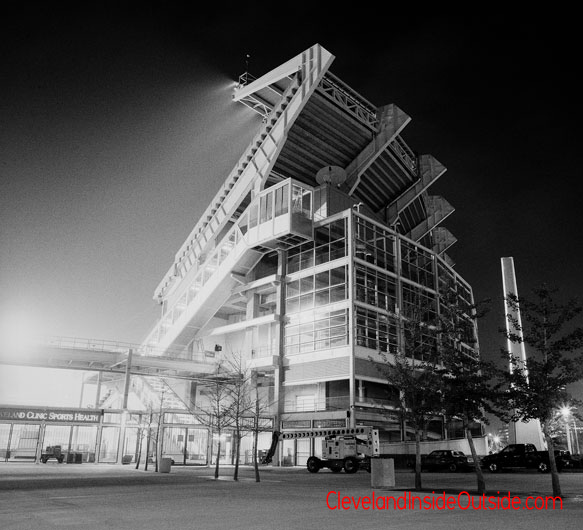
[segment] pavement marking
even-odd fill
[[[96,495],[78,495],[74,496],[58,496],[46,497],[49,499],[69,499],[84,498],[93,497]]]

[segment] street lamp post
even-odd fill
[[[567,420],[565,423],[566,430],[567,444],[568,451],[572,454],[572,447],[570,433],[569,423]]]
[[[578,428],[574,416],[573,418],[573,428],[575,445],[577,452],[578,456],[580,454],[580,450],[578,434]]]
[[[560,411],[565,423],[566,436],[567,440],[567,446],[569,453],[573,454],[570,432],[569,421],[571,414],[571,408],[567,406],[563,406]],[[575,432],[576,434],[576,429]]]

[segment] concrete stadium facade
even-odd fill
[[[429,194],[429,188],[446,170],[432,155],[417,155],[400,135],[411,118],[394,104],[376,107],[330,72],[334,56],[317,44],[257,80],[243,73],[233,99],[261,115],[256,137],[235,166],[181,248],[155,292],[155,300],[161,304],[162,315],[144,345],[165,355],[213,363],[231,353],[242,358],[247,369],[261,374],[261,384],[275,428],[282,430],[363,425],[379,426],[388,452],[407,453],[411,433],[400,418],[382,373],[383,358],[402,346],[401,319],[408,306],[421,300],[439,314],[439,294],[452,289],[469,307],[473,302],[472,288],[456,271],[446,251],[457,240],[441,223],[454,211],[444,198]],[[458,424],[438,418],[428,426],[428,444],[465,449]],[[292,440],[280,448],[279,460],[300,464],[311,454],[318,454],[318,444],[310,440]],[[204,385],[184,382],[171,390],[189,408],[205,405]],[[465,345],[468,355],[478,355],[475,339]]]

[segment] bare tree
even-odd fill
[[[212,434],[217,436],[217,449],[214,478],[219,479],[220,457],[222,446],[222,437],[225,431],[232,426],[232,420],[233,416],[232,412],[233,404],[232,396],[230,387],[233,381],[232,375],[226,367],[224,361],[218,363],[214,372],[207,382],[205,391],[207,402],[203,407],[193,407],[192,412],[199,422],[209,428]]]
[[[273,426],[268,424],[267,418],[265,417],[270,408],[267,396],[261,396],[260,387],[268,392],[269,385],[262,385],[262,382],[265,381],[264,374],[257,372],[253,372],[252,377],[252,392],[254,393],[252,401],[252,426],[251,430],[253,435],[253,462],[255,478],[255,482],[260,482],[259,464],[258,457],[258,439],[261,432],[273,431]]]
[[[148,470],[150,451],[152,439],[153,426],[154,418],[154,414],[152,410],[150,410],[148,416],[148,421],[146,429],[147,429],[146,440],[146,455],[144,467],[144,471]]]
[[[233,353],[227,359],[225,365],[230,377],[230,382],[226,387],[230,403],[229,414],[231,419],[230,424],[233,428],[235,433],[234,471],[233,480],[238,481],[240,456],[241,441],[244,432],[243,428],[245,419],[249,417],[253,410],[251,375],[249,370],[245,368],[245,363],[240,353]]]
[[[399,409],[403,425],[412,426],[415,436],[415,487],[418,491],[422,489],[421,470],[421,442],[430,419],[442,413],[442,381],[439,375],[439,358],[437,344],[434,302],[416,299],[407,308],[399,322],[401,338],[399,347],[393,351],[379,353],[385,364],[380,368],[390,387],[397,389],[399,393]]]
[[[246,367],[245,361],[240,354],[234,353],[227,357],[225,365],[230,377],[230,382],[228,386],[228,393],[231,405],[229,409],[229,413],[231,418],[230,425],[235,431],[234,481],[238,480],[241,442],[243,438],[249,434],[253,434],[252,455],[256,482],[260,481],[258,462],[257,458],[259,433],[267,430],[265,414],[270,409],[266,397],[261,396],[260,385],[264,379],[263,375]]]

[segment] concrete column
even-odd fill
[[[280,280],[276,287],[276,315],[279,315],[279,319],[275,325],[275,333],[277,341],[277,365],[274,370],[274,401],[277,406],[274,421],[274,429],[279,431],[284,409],[284,400],[285,396],[283,384],[284,382],[284,355],[285,333],[284,325],[285,311],[285,280],[287,272],[287,251],[279,249],[278,252],[278,259],[277,276]],[[280,442],[276,453],[273,458],[273,465],[281,466],[283,442]]]
[[[258,347],[257,326],[249,327],[245,330],[245,337],[244,352],[247,358],[253,358],[253,351]],[[251,320],[257,317],[259,312],[259,295],[253,292],[247,293],[246,313],[245,320]]]
[[[102,375],[103,374],[100,370],[97,374],[97,386],[96,390],[95,407],[96,411],[99,407],[100,397],[101,393]]]
[[[356,318],[354,308],[355,293],[354,270],[354,265],[355,247],[354,243],[355,235],[355,228],[354,215],[351,213],[346,220],[346,232],[345,236],[347,245],[346,250],[349,258],[348,263],[347,291],[350,307],[348,323],[349,331],[350,356],[349,365],[349,386],[348,427],[353,429],[356,425],[356,415],[355,411],[356,395],[356,380],[355,357],[356,339],[355,335],[356,323]]]
[[[128,352],[126,367],[125,373],[124,386],[123,400],[122,407],[125,411],[127,409],[127,405],[129,393],[131,373],[131,369],[133,349],[129,349]]]
[[[120,425],[120,429],[118,443],[117,464],[123,464],[123,459],[124,447],[126,431],[126,426],[128,414],[127,407],[131,377],[131,367],[133,350],[129,348],[127,358],[125,374],[122,407],[122,413]]]

